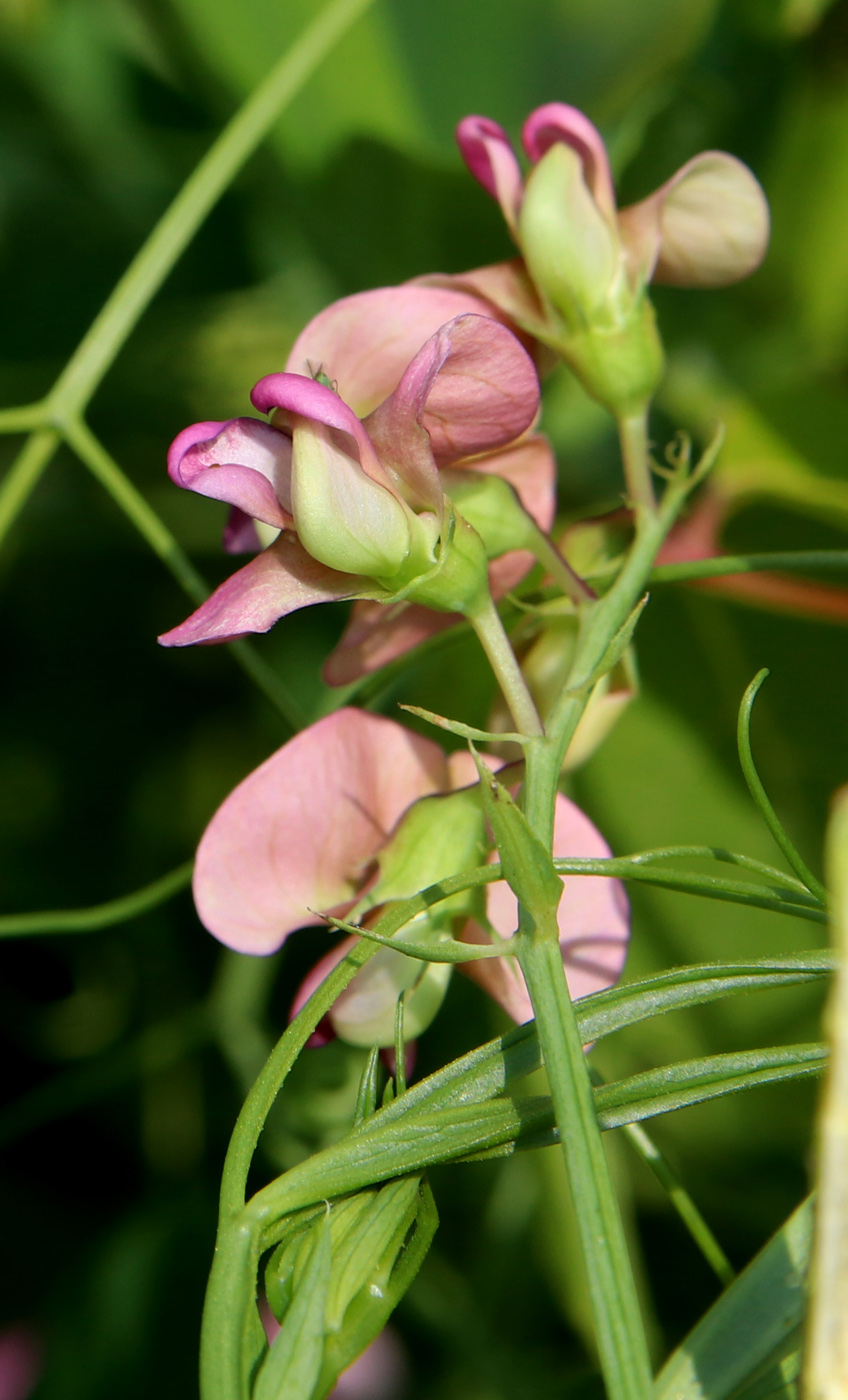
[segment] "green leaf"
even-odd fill
[[[472,746],[472,751],[478,771],[484,810],[491,826],[500,855],[503,874],[522,905],[526,908],[540,932],[557,938],[556,912],[562,895],[562,882],[554,869],[551,856],[539,838],[532,830],[524,814],[513,801],[510,795],[481,760]]]
[[[320,1372],[324,1348],[324,1322],[332,1259],[329,1214],[313,1234],[308,1261],[282,1325],[258,1373],[252,1400],[304,1400],[312,1394]]]
[[[813,1233],[813,1201],[809,1196],[709,1311],[667,1361],[656,1381],[657,1400],[724,1400],[731,1396],[749,1400],[769,1394],[772,1383],[778,1387],[791,1369],[791,1359],[797,1348],[796,1332],[803,1319],[807,1297],[807,1276]]]

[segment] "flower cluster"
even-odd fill
[[[523,690],[530,733],[540,733],[546,690],[562,688],[581,606],[595,596],[567,567],[549,537],[555,515],[555,466],[550,446],[535,429],[541,399],[536,368],[558,354],[619,420],[644,412],[662,372],[662,352],[647,291],[650,280],[701,287],[725,285],[755,269],[766,247],[769,220],[762,191],[745,165],[720,151],[697,155],[650,197],[619,211],[603,139],[584,115],[563,104],[549,104],[529,116],[522,137],[531,168],[526,180],[504,130],[485,117],[467,117],[458,128],[459,147],[473,175],[500,204],[521,258],[458,276],[433,276],[340,299],[311,321],[294,344],[285,369],[259,380],[250,397],[260,416],[196,423],[179,434],[169,451],[168,470],[175,484],[230,505],[224,548],[255,555],[188,618],[159,638],[166,647],[224,641],[269,627],[295,609],[328,600],[356,600],[348,626],[324,670],[330,684],[344,684],[378,668],[462,614],[475,625],[516,716],[515,689]],[[220,941],[244,953],[269,955],[296,929],[334,917],[367,926],[385,907],[443,879],[478,868],[493,856],[477,771],[467,753],[450,755],[390,719],[343,708],[300,733],[237,786],[211,821],[198,850],[194,888],[200,919]],[[392,1044],[397,1000],[403,994],[407,1035],[423,1032],[445,996],[452,965],[382,948],[365,965],[329,1013],[330,1031],[356,1045]],[[628,905],[617,880],[594,876],[566,882],[557,912],[562,958],[573,997],[610,985],[621,971],[628,937]],[[475,944],[514,937],[517,902],[507,883],[499,882],[457,893],[419,915],[396,936],[432,946],[447,937]],[[524,681],[491,603],[524,578],[540,562],[571,599],[526,650]],[[532,1017],[531,1002],[515,959],[505,955],[463,965],[517,1023]],[[561,794],[555,808],[553,855],[604,857],[609,849],[586,815]],[[578,739],[581,754],[597,741],[636,684],[624,658],[622,678],[603,677]],[[316,965],[295,1001],[295,1009],[356,941],[348,938]]]

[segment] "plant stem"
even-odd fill
[[[530,933],[520,935],[519,960],[531,998],[578,1223],[601,1362],[610,1400],[649,1400],[652,1394],[652,1377],[648,1351],[622,1223],[607,1162],[573,1006],[567,988],[558,940]]]
[[[537,526],[532,533],[531,549],[537,560],[547,571],[562,590],[564,594],[578,604],[595,600],[597,596],[592,588],[578,575],[545,532]]]
[[[635,414],[617,419],[617,423],[626,483],[629,497],[633,505],[652,511],[656,511],[656,501],[650,472],[647,406]]]
[[[667,1192],[674,1207],[692,1238],[723,1287],[728,1287],[736,1277],[735,1271],[705,1219],[689,1194],[677,1178],[664,1155],[639,1123],[631,1123],[624,1126],[621,1130]]]
[[[601,1365],[610,1400],[650,1400],[652,1381],[647,1344],[623,1227],[593,1105],[591,1083],[566,982],[555,919],[550,930],[534,929],[526,911],[520,908],[518,955],[533,1007],[581,1239]],[[691,479],[683,469],[670,481],[659,512],[643,497],[636,509],[636,534],[625,564],[604,599],[584,606],[575,657],[567,684],[548,716],[548,737],[527,746],[523,810],[532,829],[550,848],[559,773],[569,743],[587,703],[591,679],[642,593],[657,551],[686,497]],[[649,489],[644,419],[638,437],[635,423],[631,422],[625,453],[632,466],[640,439],[644,474]]]
[[[0,489],[0,542],[1,544],[37,484],[59,445],[59,435],[51,428],[42,428],[31,435],[26,441],[3,479]]]
[[[827,861],[832,900],[832,938],[838,965],[827,1013],[832,1051],[830,1067],[819,1120],[819,1183],[815,1241],[811,1271],[811,1301],[805,1352],[804,1393],[808,1400],[843,1400],[848,1390],[848,1215],[848,790],[842,788],[836,797],[828,831]]]
[[[169,899],[190,883],[194,861],[190,861],[143,888],[128,895],[88,908],[13,914],[0,916],[0,938],[62,933],[82,933],[113,926],[140,916]]]
[[[61,422],[81,410],[92,396],[132,329],[219,198],[344,32],[366,11],[372,0],[332,0],[308,26],[234,116],[181,189],[113,291],[48,396],[50,410]]]
[[[28,405],[0,409],[0,433],[15,433],[31,431],[44,424],[46,416],[46,409],[43,401]]]
[[[516,726],[517,731],[526,736],[543,736],[544,730],[533,700],[520,669],[498,613],[488,592],[485,603],[468,618],[478,637],[495,674]]]

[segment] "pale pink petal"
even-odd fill
[[[185,621],[157,639],[163,646],[180,646],[225,641],[253,632],[267,632],[281,617],[312,604],[352,597],[370,588],[369,582],[357,576],[337,572],[314,560],[291,532],[285,531],[273,544],[228,579]]]
[[[674,285],[703,288],[725,286],[746,277],[759,266],[769,240],[769,212],[765,195],[751,171],[740,161],[726,153],[709,151],[692,158],[652,195],[619,213],[619,226],[632,266],[642,278]]]
[[[329,715],[295,737],[243,781],[223,803],[205,831],[198,850],[194,878],[195,901],[201,921],[220,941],[245,953],[272,953],[295,928],[319,922],[316,911],[333,909],[351,898],[368,864],[406,808],[421,796],[444,789],[448,778],[442,749],[389,719],[347,707]]]
[[[234,505],[230,511],[224,531],[222,543],[225,552],[232,554],[251,553],[258,553],[262,547],[253,518]]]
[[[423,344],[443,325],[464,313],[497,314],[469,287],[439,286],[413,282],[401,286],[381,288],[349,296],[330,305],[307,325],[292,348],[286,367],[289,372],[313,376],[321,371],[333,381],[341,398],[363,418],[395,390],[406,367]]]
[[[425,640],[461,620],[460,615],[438,612],[417,604],[382,604],[370,601],[362,601],[354,604],[349,621],[338,643],[325,662],[322,674],[327,684],[334,686],[346,685],[376,671]]]
[[[514,487],[524,508],[547,534],[553,527],[556,509],[556,461],[549,440],[541,434],[534,434],[516,445],[461,463],[462,470],[476,470],[502,477]]]
[[[274,409],[322,424],[343,434],[349,439],[349,455],[358,456],[359,463],[370,478],[397,496],[398,492],[381,464],[367,431],[351,408],[329,387],[306,376],[282,371],[266,376],[257,383],[251,392],[251,402],[262,412],[271,413]]]
[[[471,173],[489,194],[499,202],[510,230],[515,230],[521,205],[524,184],[521,170],[506,132],[495,122],[485,117],[470,115],[461,120],[456,129],[456,139],[463,158]]]
[[[612,985],[620,977],[626,955],[629,933],[629,906],[621,882],[606,876],[565,876],[563,894],[558,911],[561,949],[571,996],[574,1000]],[[464,971],[488,991],[519,1025],[533,1017],[528,993],[514,959],[475,961],[462,966]],[[553,855],[595,858],[609,857],[611,851],[598,831],[581,810],[564,795],[557,795]],[[518,917],[516,897],[504,881],[487,888],[487,916],[501,937],[510,938],[516,929]],[[473,942],[489,942],[487,935],[472,923],[462,936]]]
[[[201,422],[183,430],[172,443],[168,455],[168,472],[175,483],[200,494],[236,506],[249,516],[279,528],[291,525],[291,439],[271,426],[253,418],[242,418],[223,423]]]
[[[393,396],[368,420],[385,444],[391,428],[401,442],[407,425],[420,420],[427,430],[436,460],[441,466],[506,445],[521,435],[532,423],[539,409],[539,382],[530,357],[510,331],[488,317],[466,315],[441,328],[413,360]]]
[[[545,325],[545,312],[522,259],[515,259],[458,274],[428,274],[415,279],[413,285],[430,289],[442,289],[468,293],[479,297],[489,305],[476,308],[482,313],[505,321],[515,333],[519,327],[530,333],[523,338],[524,345],[537,357],[543,349],[534,343],[532,336]]]
[[[536,164],[556,142],[564,142],[577,152],[583,162],[585,180],[598,205],[609,221],[615,218],[615,197],[611,171],[603,138],[588,118],[576,108],[567,104],[553,102],[538,108],[528,117],[521,134],[528,157]]]

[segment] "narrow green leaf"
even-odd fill
[[[523,906],[527,909],[539,930],[557,936],[556,913],[562,894],[562,883],[554,869],[551,856],[540,839],[532,830],[524,814],[508,793],[482,761],[472,746],[472,752],[479,776],[484,809],[493,832],[500,856],[503,875]]]
[[[667,1361],[656,1381],[657,1400],[724,1400],[732,1395],[752,1400],[757,1392],[742,1389],[759,1368],[773,1366],[788,1339],[791,1343],[803,1318],[807,1299],[807,1272],[812,1243],[813,1221],[813,1198],[808,1197],[725,1293],[719,1299]]]
[[[812,874],[782,825],[767,795],[754,763],[750,740],[750,724],[752,707],[758,693],[769,672],[767,668],[763,668],[755,677],[745,692],[740,706],[737,727],[737,737],[740,762],[750,793],[773,837],[791,867],[806,886],[821,902],[826,901],[827,893],[822,883]]]
[[[398,707],[445,731],[465,739],[477,742],[502,742],[507,741],[523,744],[531,742],[530,737],[516,732],[490,732],[450,719],[418,706],[406,704],[402,704]]]
[[[325,1313],[332,1261],[329,1217],[314,1233],[309,1260],[283,1323],[258,1373],[252,1400],[307,1400],[312,1394],[321,1369],[324,1346]]]

